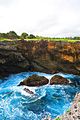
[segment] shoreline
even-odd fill
[[[60,116],[54,119],[55,120],[80,120],[80,93],[77,93],[75,96],[75,97],[70,108],[70,109],[67,110],[67,112]]]

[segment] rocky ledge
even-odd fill
[[[74,101],[70,109],[68,110],[67,111],[64,115],[61,116],[56,118],[55,120],[80,120],[80,92],[79,94],[75,94],[77,95],[75,96]]]
[[[44,120],[80,120],[80,93],[76,94],[76,95],[72,104],[71,108],[67,110],[67,111],[64,115],[54,118],[56,119],[51,119],[51,117],[49,115],[47,118],[41,119]]]
[[[54,73],[58,72],[69,73],[73,74],[80,75],[80,42],[72,43],[66,42],[62,42],[44,41],[28,41],[20,40],[22,41],[15,40],[17,41],[7,42],[0,42],[0,76],[8,75],[13,73],[17,73],[25,71],[36,71],[48,73]]]

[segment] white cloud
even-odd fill
[[[36,35],[51,36],[61,37],[66,36],[73,36],[80,35],[80,0],[0,0],[0,32],[7,32],[11,30],[13,30],[20,34],[25,31],[25,32],[32,33]]]

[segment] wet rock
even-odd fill
[[[34,94],[35,93],[27,88],[24,88],[23,90],[30,94]]]
[[[57,84],[65,84],[63,85],[69,84],[69,81],[65,78],[61,76],[57,75],[56,75],[52,77],[50,81],[50,85]]]
[[[57,119],[53,119],[55,120],[59,119],[60,120],[80,120],[80,93],[76,94],[76,95],[72,104],[71,108],[65,113],[61,116],[56,118]],[[75,106],[76,106],[76,107],[75,108]]]
[[[23,85],[30,86],[40,86],[48,84],[49,80],[43,76],[39,76],[35,74],[31,76],[24,80],[25,81],[20,82],[19,86]]]

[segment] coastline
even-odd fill
[[[75,96],[74,100],[70,108],[71,109],[68,109],[66,113],[63,114],[63,115],[56,118],[53,120],[80,120],[80,93],[77,93]]]

